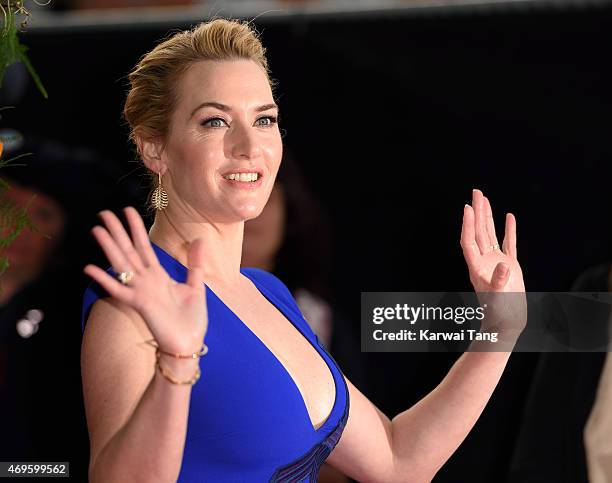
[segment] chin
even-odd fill
[[[257,205],[247,205],[239,208],[237,212],[241,221],[247,221],[255,218],[259,216],[263,210],[263,206]]]

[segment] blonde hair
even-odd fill
[[[137,137],[148,140],[159,139],[165,140],[168,134],[171,116],[178,100],[178,94],[175,88],[183,73],[194,63],[204,60],[220,60],[243,59],[255,61],[264,71],[272,87],[265,50],[255,29],[246,21],[219,19],[201,23],[189,30],[178,32],[160,43],[152,50],[143,56],[128,76],[130,85],[122,114],[129,127],[129,139],[135,146],[141,157],[140,148],[136,141]]]

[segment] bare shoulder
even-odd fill
[[[81,366],[84,400],[91,447],[91,464],[99,452],[119,429],[125,424],[155,373],[155,350],[147,342],[152,336],[145,322],[137,312],[112,298],[98,299],[92,307],[86,325],[81,350]]]
[[[350,477],[358,481],[379,482],[392,481],[394,460],[392,445],[392,424],[388,417],[369,400],[348,378],[344,376],[349,392],[350,402],[348,419],[344,430],[338,443],[326,461]]]
[[[146,341],[153,337],[145,322],[137,311],[111,297],[99,299],[93,304],[88,317],[83,339],[83,352],[99,349],[103,350],[107,349],[112,350],[108,345],[109,342],[121,343],[125,342],[130,343],[135,342],[130,340],[124,341],[125,337]],[[117,336],[121,333],[121,337]]]

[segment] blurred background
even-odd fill
[[[24,2],[32,16],[21,39],[50,96],[45,101],[28,78],[16,68],[6,75],[1,104],[16,107],[1,114],[0,127],[19,131],[35,154],[22,160],[34,171],[41,165],[51,174],[29,188],[57,200],[65,214],[61,242],[53,246],[53,275],[41,293],[9,314],[7,301],[1,309],[6,354],[19,354],[19,365],[4,356],[4,394],[17,394],[11,381],[32,380],[44,363],[50,373],[46,386],[30,384],[31,394],[9,404],[2,415],[16,425],[46,411],[47,401],[54,400],[55,427],[44,431],[29,454],[70,461],[76,478],[86,475],[87,438],[79,405],[80,298],[88,282],[80,269],[89,262],[107,265],[89,232],[100,209],[144,205],[149,184],[127,141],[127,129],[120,119],[129,70],[160,38],[213,16],[254,19],[267,50],[281,113],[280,122],[299,183],[306,195],[290,206],[307,208],[310,218],[299,228],[286,227],[288,242],[319,224],[326,227],[309,256],[326,255],[315,274],[302,273],[286,253],[308,254],[304,246],[280,252],[275,267],[294,292],[305,287],[304,304],[326,313],[328,346],[347,376],[391,418],[435,388],[459,354],[361,353],[359,341],[360,292],[367,291],[468,291],[471,287],[459,245],[462,209],[476,186],[491,199],[500,236],[506,211],[514,212],[518,222],[518,251],[528,291],[568,291],[583,272],[593,267],[608,267],[612,256],[612,146],[610,133],[612,114],[612,1],[457,0],[351,1],[238,1],[52,0],[46,7]],[[440,482],[588,481],[580,433],[592,405],[603,355],[556,354],[564,369],[548,369],[540,354],[514,354],[489,406],[466,441],[434,480]],[[15,330],[16,319],[46,303],[50,306],[38,332],[24,337]],[[554,401],[536,391],[542,378],[550,382],[547,369],[557,378]],[[15,167],[0,174],[25,184],[33,177]],[[553,414],[554,420],[538,431],[539,412]],[[0,461],[16,443],[5,434]],[[530,434],[539,434],[539,444],[527,445]],[[11,375],[10,367],[25,370],[29,373]],[[49,266],[42,261],[35,277]],[[48,364],[62,356],[57,369]],[[577,391],[588,396],[577,402]],[[588,378],[588,390],[578,388]]]

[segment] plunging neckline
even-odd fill
[[[299,396],[302,403],[302,407],[310,428],[316,433],[320,432],[327,424],[335,412],[338,401],[338,394],[339,388],[331,365],[323,355],[323,350],[312,342],[301,329],[293,320],[286,311],[281,308],[282,303],[269,291],[265,287],[261,286],[245,272],[249,268],[240,268],[240,273],[251,281],[251,282],[258,291],[279,313],[295,327],[299,334],[306,339],[324,361],[333,379],[335,392],[333,405],[328,415],[317,429],[315,428],[303,395],[297,383],[283,363],[257,335],[208,285],[204,284],[205,288],[210,291],[223,306],[227,310],[232,314],[242,327],[249,331],[252,335],[281,369],[284,374],[289,380],[292,386]],[[163,249],[151,241],[152,246],[165,255],[186,273],[189,269]]]

